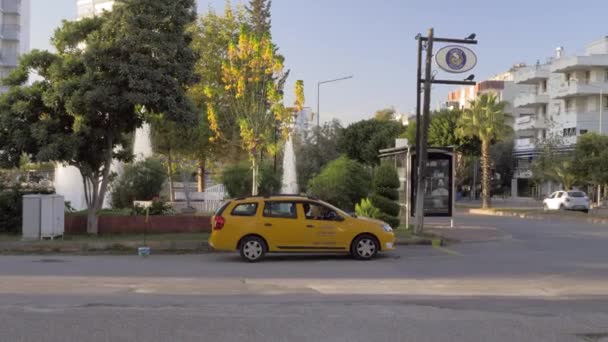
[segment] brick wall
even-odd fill
[[[143,233],[148,223],[148,233],[195,233],[210,232],[211,228],[210,217],[204,216],[151,216],[146,224],[144,216],[101,216],[99,219],[99,234],[135,234]],[[65,234],[86,234],[86,216],[82,215],[66,215],[65,220]]]

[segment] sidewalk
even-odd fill
[[[143,239],[130,237],[122,238],[116,236],[95,238],[91,237],[77,237],[73,240],[35,241],[22,241],[17,237],[0,239],[0,254],[117,254],[135,254],[138,247],[149,246],[154,254],[191,254],[208,253],[212,251],[209,247],[207,241],[208,236],[204,234],[196,238],[185,236],[186,239],[180,239],[178,234],[172,234],[163,240],[163,235],[151,236],[144,246]],[[419,237],[415,236],[408,236],[398,237],[395,245],[441,245],[458,240],[438,234],[436,236],[432,235]]]

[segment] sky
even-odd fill
[[[317,111],[317,82],[352,75],[353,79],[321,86],[320,109],[322,122],[336,118],[345,124],[372,117],[376,110],[392,106],[402,113],[411,113],[415,108],[417,33],[425,33],[433,26],[436,37],[463,38],[474,32],[479,42],[473,49],[478,57],[478,65],[472,72],[479,81],[508,69],[516,63],[534,64],[538,60],[544,61],[554,55],[557,46],[564,46],[566,54],[582,54],[585,44],[608,35],[605,15],[608,9],[605,0],[585,0],[583,10],[570,0],[504,0],[500,1],[474,0],[449,1],[443,0],[272,0],[272,27],[273,39],[286,59],[286,66],[291,72],[286,91],[286,105],[293,103],[293,84],[300,79],[305,81],[306,105]],[[49,39],[63,19],[74,19],[76,12],[76,0],[32,0],[32,48],[50,49]],[[432,106],[437,107],[454,87],[436,84],[432,93]],[[199,12],[203,13],[211,6],[219,11],[223,10],[225,0],[199,0]],[[455,76],[438,71],[437,78],[448,79],[462,79],[470,73]]]

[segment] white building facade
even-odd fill
[[[604,114],[608,113],[608,36],[588,45],[583,56],[567,56],[561,47],[556,50],[556,55],[545,63],[519,69],[514,76],[515,84],[532,86],[532,91],[520,93],[515,99],[514,104],[516,108],[533,110],[530,115],[520,115],[515,122],[516,137],[514,154],[516,159],[515,171],[512,189],[513,196],[529,196],[542,194],[533,194],[531,180],[532,176],[531,165],[534,159],[540,152],[540,145],[549,138],[565,150],[573,149],[578,137],[588,132],[597,132],[608,133],[608,124]],[[557,190],[557,186],[548,183],[539,190],[544,194]]]
[[[89,17],[103,13],[103,11],[111,11],[113,7],[115,0],[77,0],[77,15],[79,19]]]
[[[30,0],[0,0],[0,79],[7,77],[10,72],[18,66],[19,57],[30,50],[30,15],[31,7]],[[7,91],[6,87],[0,86],[0,93]]]

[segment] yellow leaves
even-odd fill
[[[304,88],[304,84],[303,80],[297,80],[295,84],[295,102],[294,104],[298,112],[303,110],[304,105],[305,101]]]
[[[214,136],[210,137],[210,141],[213,142],[217,139],[221,137],[221,133],[218,119],[217,114],[214,107],[212,105],[208,105],[207,110],[207,116],[209,123],[210,128],[211,130],[214,134]]]

